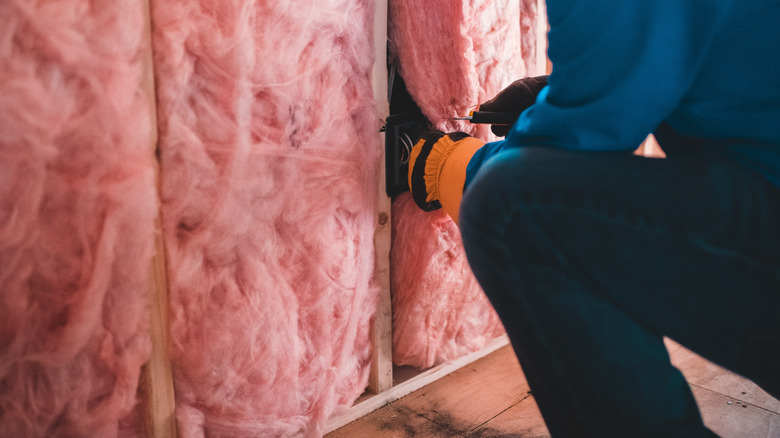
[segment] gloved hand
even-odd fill
[[[466,176],[466,168],[471,158],[477,150],[483,146],[484,142],[461,132],[446,134],[437,130],[426,135],[413,147],[410,155],[408,180],[410,189],[415,202],[422,210],[431,211],[443,208],[457,224],[459,207]]]
[[[548,76],[528,77],[515,81],[499,93],[493,98],[480,105],[479,111],[507,112],[520,115],[519,114],[536,102],[536,98],[539,93],[547,84],[547,80]],[[501,125],[492,125],[491,130],[498,136],[506,136],[509,132],[511,126]]]

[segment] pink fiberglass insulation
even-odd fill
[[[491,98],[506,85],[524,76],[535,74],[535,43],[536,1],[483,0],[457,1],[434,0],[421,4],[412,0],[390,0],[389,38],[393,62],[398,66],[411,95],[434,126],[448,132],[460,130],[486,140],[492,140],[488,125],[470,125],[466,122],[452,121],[452,117],[466,115],[480,103]],[[428,367],[480,348],[493,337],[502,332],[502,327],[468,268],[456,224],[439,212],[427,214],[418,210],[407,194],[399,195],[393,204],[393,243],[391,261],[393,300],[393,357],[395,363]]]
[[[378,288],[375,284],[373,236],[377,219],[378,124],[369,77],[373,59],[372,37],[373,3],[363,0],[219,1],[153,1],[152,19],[161,149],[163,219],[169,261],[171,345],[179,431],[182,436],[320,436],[330,414],[353,403],[365,388],[369,369],[369,322],[375,311]]]
[[[480,103],[492,97],[506,85],[527,74],[521,31],[521,2],[509,0],[430,0],[423,5],[413,0],[389,0],[389,35],[392,58],[397,65],[411,95],[429,120],[438,128],[448,132],[461,130],[486,139],[490,129],[486,126],[471,126],[466,122],[450,120],[454,117],[466,115]],[[536,0],[523,0],[531,4]]]
[[[544,29],[539,29],[540,24],[539,17],[544,18],[544,11],[539,9],[540,4],[538,0],[522,0],[520,3],[520,15],[521,53],[525,68],[526,76],[535,76],[545,74],[546,65],[539,65],[540,59],[538,49],[544,46],[539,44],[540,30],[544,33]]]
[[[391,253],[393,302],[393,356],[395,364],[429,367],[479,349],[491,340],[503,333],[503,327],[472,274],[465,256],[457,227],[453,221],[441,211],[427,213],[417,208],[410,196],[398,196],[393,205],[393,225],[397,231],[393,239],[393,249]],[[404,226],[409,222],[414,222],[416,226]]]
[[[153,162],[150,100],[143,86],[144,59],[150,49],[144,39],[144,14],[140,1],[83,2],[78,0],[52,2],[0,1],[0,198],[0,423],[0,437],[96,436],[107,437],[142,434],[141,407],[137,396],[141,367],[150,358],[147,300],[157,206]]]

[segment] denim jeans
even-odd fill
[[[780,386],[780,190],[755,173],[723,158],[699,153],[655,159],[614,152],[586,152],[537,147],[504,150],[484,163],[464,194],[460,214],[460,225],[466,253],[473,271],[502,320],[551,434],[564,437],[681,437],[714,436],[703,424],[694,398],[682,374],[672,366],[662,339],[665,335],[714,362],[748,378],[778,398]]]

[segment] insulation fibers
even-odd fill
[[[373,59],[372,36],[373,4],[365,0],[218,1],[153,1],[153,34],[158,102],[164,230],[169,262],[171,345],[179,431],[182,436],[320,436],[330,414],[352,404],[365,388],[369,370],[369,321],[375,311],[378,287],[374,282],[373,235],[377,218],[378,122],[369,80]]]
[[[539,16],[544,17],[545,11],[539,9],[539,2],[532,0],[524,0],[520,2],[520,23],[521,53],[525,68],[526,76],[536,76],[545,74],[546,65],[539,65],[538,48],[542,47],[537,40],[539,36]]]
[[[388,29],[392,59],[397,65],[411,95],[429,120],[438,128],[446,132],[463,131],[484,139],[488,138],[489,126],[471,125],[463,121],[454,121],[450,118],[466,115],[480,103],[493,97],[496,93],[515,80],[527,75],[526,62],[527,55],[523,53],[521,30],[521,3],[534,3],[533,0],[516,1],[510,0],[432,0],[422,4],[413,0],[389,0],[390,21]],[[523,11],[531,8],[524,6]]]
[[[434,126],[446,132],[463,131],[487,141],[494,139],[487,125],[471,125],[450,118],[465,115],[480,103],[489,99],[511,82],[522,77],[538,74],[535,46],[536,1],[485,0],[429,1],[423,4],[410,0],[390,0],[390,46],[393,61],[399,68],[410,94]],[[457,226],[440,212],[422,213],[405,193],[393,201],[393,242],[391,258],[393,293],[394,362],[427,368],[479,348],[503,330],[466,264]]]
[[[140,371],[150,354],[147,300],[157,206],[153,164],[150,98],[142,84],[148,45],[144,39],[144,14],[140,1],[84,2],[76,0],[50,2],[0,1],[0,188],[0,406],[0,437],[109,436],[141,435],[141,407],[137,399]]]
[[[394,272],[391,278],[393,294],[393,361],[399,365],[410,365],[426,368],[461,356],[484,347],[488,342],[504,332],[497,315],[484,295],[470,269],[464,253],[458,228],[452,220],[442,211],[427,213],[416,207],[410,193],[405,193],[394,200],[392,213],[394,232],[391,262]],[[406,226],[407,222],[413,222],[416,226]]]

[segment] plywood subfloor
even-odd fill
[[[550,437],[518,363],[510,347],[506,346],[364,417],[328,434],[325,438],[400,438],[405,437],[434,438]],[[667,342],[674,365],[679,367],[690,383],[706,424],[723,438],[769,438],[780,437],[780,401],[774,399],[752,383],[703,359],[686,349],[672,342]]]

